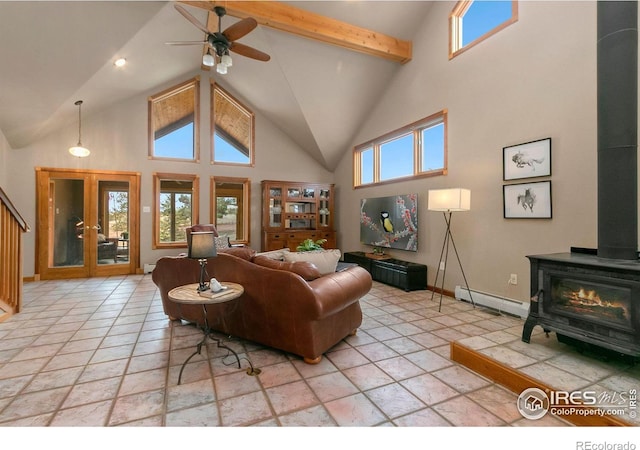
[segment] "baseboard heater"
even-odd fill
[[[499,297],[494,295],[474,290],[471,290],[471,295],[470,294],[468,289],[456,286],[455,291],[455,298],[459,300],[463,300],[471,302],[471,296],[473,297],[473,302],[477,305],[484,306],[491,309],[506,313],[526,319],[529,311],[529,303],[503,297]]]
[[[154,264],[144,264],[144,273],[147,274],[151,273],[155,268],[157,266]]]

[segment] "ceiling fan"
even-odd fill
[[[246,35],[258,26],[255,19],[249,17],[239,21],[222,31],[221,22],[222,17],[226,14],[226,8],[219,6],[215,6],[213,10],[218,17],[218,31],[214,32],[210,31],[182,6],[175,4],[175,9],[199,29],[207,35],[204,41],[189,41],[167,42],[168,45],[207,45],[207,52],[203,57],[203,65],[211,67],[215,65],[215,57],[211,53],[212,49],[219,61],[216,69],[219,73],[223,74],[227,72],[227,68],[232,65],[232,61],[229,52],[233,52],[246,57],[261,61],[270,61],[270,56],[265,53],[246,45],[237,42],[235,41]]]

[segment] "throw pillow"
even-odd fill
[[[294,262],[288,262],[275,260],[264,256],[253,258],[255,264],[273,269],[287,271],[295,273],[301,276],[305,281],[311,281],[320,277],[321,275],[317,267],[311,263],[302,261]]]
[[[290,248],[284,248],[278,250],[263,252],[259,252],[255,254],[256,258],[258,256],[265,256],[271,259],[282,261],[284,260],[284,254],[290,252]]]
[[[298,261],[306,261],[315,264],[321,274],[325,275],[336,271],[337,264],[341,256],[341,253],[339,249],[330,249],[328,250],[305,252],[291,252],[285,253],[284,258],[285,261],[293,262]]]

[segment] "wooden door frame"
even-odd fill
[[[52,279],[103,276],[138,273],[140,258],[140,172],[109,171],[54,168],[44,168],[36,167],[36,241],[34,269],[35,276],[41,279]],[[71,179],[84,179],[85,203],[89,201],[93,205],[98,194],[98,181],[103,179],[129,182],[129,264],[97,265],[97,233],[88,233],[83,252],[84,258],[84,266],[78,266],[58,268],[49,267],[49,230],[44,228],[49,222],[50,217],[48,196],[50,179],[56,175]],[[87,226],[97,221],[97,206],[84,212]]]

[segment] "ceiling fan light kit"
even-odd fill
[[[181,5],[174,5],[175,9],[200,30],[206,34],[205,41],[200,41],[168,42],[169,45],[207,45],[207,52],[203,55],[202,62],[204,66],[211,67],[216,66],[216,71],[221,74],[226,74],[233,62],[229,52],[234,52],[243,56],[262,61],[269,61],[271,56],[251,47],[234,42],[250,32],[257,27],[257,23],[255,19],[251,18],[246,18],[239,21],[222,31],[221,22],[222,17],[226,14],[225,8],[217,5],[213,10],[218,17],[218,31],[211,32]],[[215,55],[210,54],[212,49]],[[216,65],[216,58],[219,62]]]
[[[209,67],[213,67],[215,64],[215,60],[213,56],[208,50],[207,53],[203,55],[202,64]]]
[[[81,142],[81,106],[83,102],[82,100],[79,100],[74,103],[78,108],[79,120],[78,122],[79,136],[77,145],[69,148],[69,153],[74,156],[79,157],[86,157],[90,155],[90,150],[83,146]]]

